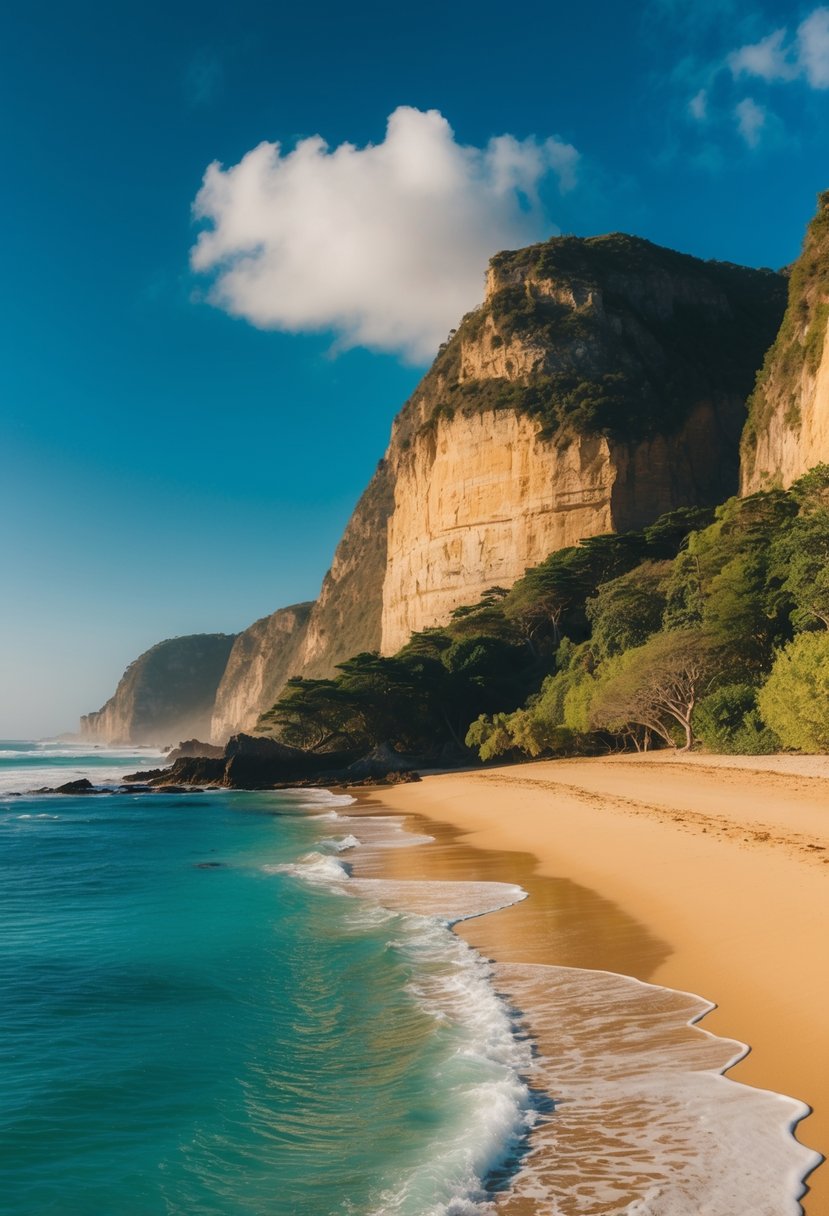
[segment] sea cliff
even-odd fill
[[[287,679],[299,671],[312,603],[302,603],[279,610],[257,621],[236,637],[215,695],[210,726],[210,736],[216,743],[224,743],[231,735],[252,730],[261,713],[271,706]]]
[[[787,311],[777,339],[769,351],[749,406],[749,416],[742,442],[741,492],[746,494],[775,485],[786,488],[818,463],[829,462],[829,285],[829,191],[819,197],[818,211],[807,232],[802,254],[791,270]]]
[[[145,744],[163,747],[193,736],[204,739],[208,734],[217,690],[228,660],[236,635],[218,634],[201,634],[165,640],[146,651],[126,669],[114,694],[101,709],[81,717],[81,733],[84,737],[111,744]]]
[[[638,527],[677,506],[716,503],[737,490],[739,438],[755,373],[780,324],[785,304],[785,280],[776,273],[696,260],[635,238],[618,235],[592,239],[560,238],[518,252],[499,254],[490,265],[485,303],[462,321],[393,425],[390,447],[345,532],[310,622],[303,663],[306,675],[331,675],[336,663],[363,649],[393,653],[415,631],[445,622],[453,609],[496,585],[508,586],[551,552],[587,536]]]

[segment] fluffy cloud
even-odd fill
[[[829,8],[823,7],[815,10],[798,28],[798,61],[810,85],[816,89],[829,89]]]
[[[778,29],[757,43],[743,46],[728,57],[728,63],[734,77],[746,75],[759,77],[768,82],[787,81],[804,78],[813,89],[829,89],[829,7],[818,7],[799,26],[794,37],[788,41],[788,31],[784,28]]]
[[[787,34],[784,27],[772,33],[758,43],[743,46],[728,57],[728,63],[734,76],[746,75],[757,76],[769,82],[779,80],[793,79],[798,73],[797,65],[791,59],[789,49],[783,45]]]
[[[563,192],[573,186],[579,159],[575,148],[555,138],[519,140],[508,134],[491,139],[484,149],[460,145],[441,113],[400,107],[390,116],[384,142],[360,148],[346,142],[332,150],[320,136],[304,139],[286,154],[278,143],[262,143],[227,170],[216,162],[208,168],[194,206],[195,217],[208,223],[191,252],[193,269],[212,274],[211,302],[259,327],[291,331],[335,331],[342,345],[398,352],[414,362],[428,359],[456,320],[480,301],[486,261],[494,252],[543,238],[551,230],[538,199],[538,185],[552,175]]]
[[[738,130],[741,136],[750,148],[754,148],[758,146],[767,117],[766,109],[759,105],[751,98],[744,98],[735,108]]]

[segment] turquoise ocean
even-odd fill
[[[58,796],[30,792],[84,775],[106,791],[126,772],[158,763],[157,754],[14,742],[0,745],[0,1212],[13,1216],[468,1216],[522,1194],[547,1213],[623,1212],[669,1216],[797,1213],[802,1176],[814,1162],[790,1132],[804,1109],[791,1100],[734,1084],[719,1074],[743,1048],[693,1030],[696,1055],[665,1040],[666,991],[605,973],[555,968],[492,966],[451,932],[451,922],[514,902],[523,892],[500,884],[422,884],[419,893],[348,876],[359,850],[429,846],[392,815],[351,816],[350,797],[314,791]],[[584,1155],[584,1119],[594,1126],[595,1160],[572,1161],[574,1143]],[[631,1083],[645,1121],[620,1115],[620,1084],[631,1101]],[[694,996],[678,1006],[682,1025],[711,1008]],[[562,1039],[554,1059],[541,1057],[533,1027],[543,1026],[546,1042]],[[624,1044],[616,1043],[621,1008],[629,1020]],[[714,1060],[698,1055],[709,1042],[725,1045]],[[639,1062],[632,1082],[630,1063],[634,1039]],[[569,1128],[567,1111],[576,1111],[579,1135]],[[652,1033],[657,1002],[660,1034]]]

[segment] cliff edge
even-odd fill
[[[749,404],[749,412],[741,447],[741,493],[748,494],[777,484],[785,489],[816,464],[829,461],[829,278],[829,190],[819,196],[817,214],[807,230],[803,250],[790,275],[787,309],[778,337],[768,353]]]
[[[255,623],[236,637],[216,693],[211,722],[210,736],[214,742],[224,744],[230,736],[252,730],[261,714],[273,704],[286,681],[298,672],[312,604],[302,603],[279,610]]]
[[[216,634],[201,634],[170,639],[156,644],[128,666],[113,695],[99,711],[81,717],[81,736],[110,744],[140,744],[166,746],[186,738],[207,738],[216,694],[236,635]]]

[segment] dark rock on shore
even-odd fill
[[[52,790],[45,789],[40,792],[52,792],[67,795],[86,795],[103,793],[103,791],[96,789],[88,779],[84,778],[70,782],[65,783]]]
[[[145,785],[153,778],[159,777],[168,770],[160,768],[150,769],[126,775],[122,779],[122,785]]]
[[[361,784],[386,784],[419,779],[416,769],[424,766],[424,757],[402,756],[385,743],[364,757],[342,752],[314,753],[291,747],[271,738],[238,734],[231,738],[220,756],[180,756],[171,766],[126,776],[123,783],[138,782],[153,789],[173,792],[169,787],[218,786],[226,788],[251,790],[313,786],[347,786]]]
[[[423,767],[423,757],[408,756],[395,752],[387,742],[379,745],[372,751],[348,766],[347,773],[356,779],[387,777],[393,773],[400,775]]]
[[[166,757],[167,763],[173,763],[180,758],[221,758],[224,754],[224,747],[202,742],[196,739],[191,739],[179,743]]]

